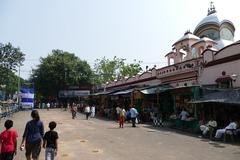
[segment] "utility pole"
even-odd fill
[[[17,94],[17,98],[18,108],[20,105],[20,66],[19,64],[18,73],[18,87]]]
[[[10,96],[10,91],[9,87],[10,85],[10,81],[9,83],[10,79],[9,75],[10,73],[8,72],[11,72],[11,68],[9,64],[7,62],[5,65],[7,73],[7,78],[6,85],[7,87],[6,86],[6,91],[5,95],[6,93],[5,100],[8,100]]]

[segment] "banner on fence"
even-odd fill
[[[22,88],[21,91],[21,99],[22,109],[30,109],[34,108],[34,91],[35,90],[31,89]]]

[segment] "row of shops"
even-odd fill
[[[212,117],[218,122],[218,127],[221,128],[227,125],[231,118],[236,118],[240,120],[240,90],[236,89],[220,89],[206,88],[198,86],[194,86],[173,88],[169,86],[162,86],[140,87],[131,88],[120,90],[116,90],[105,92],[101,92],[95,93],[90,95],[89,98],[93,104],[96,104],[99,116],[105,116],[106,118],[115,119],[116,107],[122,107],[128,110],[131,106],[135,106],[139,113],[139,118],[142,123],[152,122],[151,117],[151,112],[158,115],[162,118],[164,123],[170,127],[183,128],[183,122],[180,120],[179,115],[184,108],[189,114],[188,119],[184,122],[184,129],[195,132],[199,132],[199,125],[204,124]]]
[[[183,126],[192,131],[199,131],[199,125],[206,123],[212,117],[218,122],[218,128],[225,127],[231,119],[240,120],[240,98],[239,93],[240,89],[240,73],[239,69],[240,59],[240,41],[234,41],[234,36],[235,28],[232,22],[228,20],[219,21],[217,16],[215,7],[210,6],[207,16],[196,26],[193,33],[189,31],[185,32],[183,36],[172,45],[172,50],[165,56],[168,60],[168,65],[161,68],[153,68],[142,73],[131,77],[116,80],[102,85],[103,90],[93,93],[89,96],[90,101],[96,105],[100,115],[112,118],[114,117],[115,108],[118,106],[123,107],[127,110],[134,105],[139,112],[141,121],[146,122],[150,121],[151,112],[160,115],[167,125],[182,128]],[[179,119],[179,113],[185,108],[189,115],[187,119],[183,122]],[[227,37],[224,33],[227,31]]]

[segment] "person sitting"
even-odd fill
[[[214,117],[211,117],[207,124],[203,125],[200,126],[200,130],[202,131],[202,135],[205,136],[206,136],[209,131],[210,131],[210,139],[212,135],[212,131],[217,127],[217,122],[212,118]]]
[[[215,137],[216,138],[218,139],[222,137],[222,136],[226,131],[227,130],[232,130],[237,128],[237,123],[234,121],[230,120],[230,121],[229,125],[222,129],[218,129],[216,132]]]

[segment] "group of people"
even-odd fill
[[[116,111],[117,119],[119,122],[119,127],[122,128],[123,128],[124,124],[127,119],[128,121],[130,117],[132,123],[132,127],[136,127],[136,124],[138,113],[137,109],[133,106],[132,106],[129,111],[125,112],[127,111],[125,109],[120,107],[116,107]]]
[[[94,118],[95,116],[95,112],[96,110],[95,105],[90,106],[88,105],[87,105],[84,110],[85,116],[86,114],[86,118],[88,121],[89,117]]]
[[[36,106],[37,108],[42,109],[40,108],[45,109],[45,107],[48,111],[50,108],[57,108],[59,104],[57,103],[49,102],[45,102],[47,103],[37,103]]]
[[[96,110],[95,105],[91,105],[90,107],[90,105],[86,105],[84,109],[84,113],[86,116],[87,121],[89,118],[89,117],[94,118],[95,116],[95,114]],[[77,104],[73,103],[70,107],[70,110],[72,114],[72,119],[75,119],[76,117],[76,113],[77,115],[78,108]]]
[[[116,119],[117,119],[119,123],[119,127],[123,129],[124,123],[126,120],[131,120],[132,122],[132,127],[136,127],[136,123],[138,120],[137,121],[138,111],[134,108],[136,107],[131,107],[130,110],[126,111],[122,106],[122,108],[118,106],[117,108],[116,106]],[[92,105],[86,105],[84,109],[84,113],[86,116],[86,120],[88,120],[90,116],[91,118],[95,118],[96,108],[94,104]],[[76,117],[77,109],[77,105],[73,103],[70,107],[71,108],[72,118],[74,119]]]
[[[37,110],[33,110],[31,113],[32,120],[28,121],[25,128],[20,147],[21,152],[25,149],[25,155],[27,160],[38,160],[41,150],[42,146],[45,150],[45,159],[48,160],[54,160],[54,158],[57,154],[58,148],[58,133],[54,130],[57,126],[56,122],[52,121],[49,124],[49,131],[47,131],[44,135],[44,127],[43,123],[40,119],[40,118],[39,114]],[[17,131],[16,131],[12,129],[13,125],[13,121],[11,120],[6,120],[4,126],[7,129],[0,134],[0,140],[1,150],[0,159],[3,160],[13,160],[14,158],[17,154],[17,141],[18,135]]]
[[[212,136],[214,136],[215,139],[219,139],[222,138],[223,135],[229,130],[231,132],[231,130],[236,130],[237,128],[237,122],[233,120],[230,120],[230,122],[227,126],[223,128],[219,128],[218,130],[217,125],[216,119],[215,121],[213,117],[210,117],[209,121],[205,124],[200,125],[200,130],[202,131],[202,135],[205,136],[208,134],[210,135],[210,138],[212,138]],[[189,116],[189,114],[184,107],[179,115],[179,117],[182,121],[186,121]],[[211,135],[214,134],[215,132],[215,134],[216,135]],[[229,133],[231,134],[233,133]]]
[[[209,133],[210,133],[210,137],[213,135],[211,135],[215,129],[216,132],[214,138],[217,139],[223,138],[222,137],[228,130],[233,131],[231,130],[236,130],[237,128],[237,122],[233,120],[230,120],[230,122],[227,126],[223,128],[217,129],[217,122],[211,117],[207,124],[203,125],[200,126],[200,131],[201,129],[202,133],[204,136],[208,134]]]

